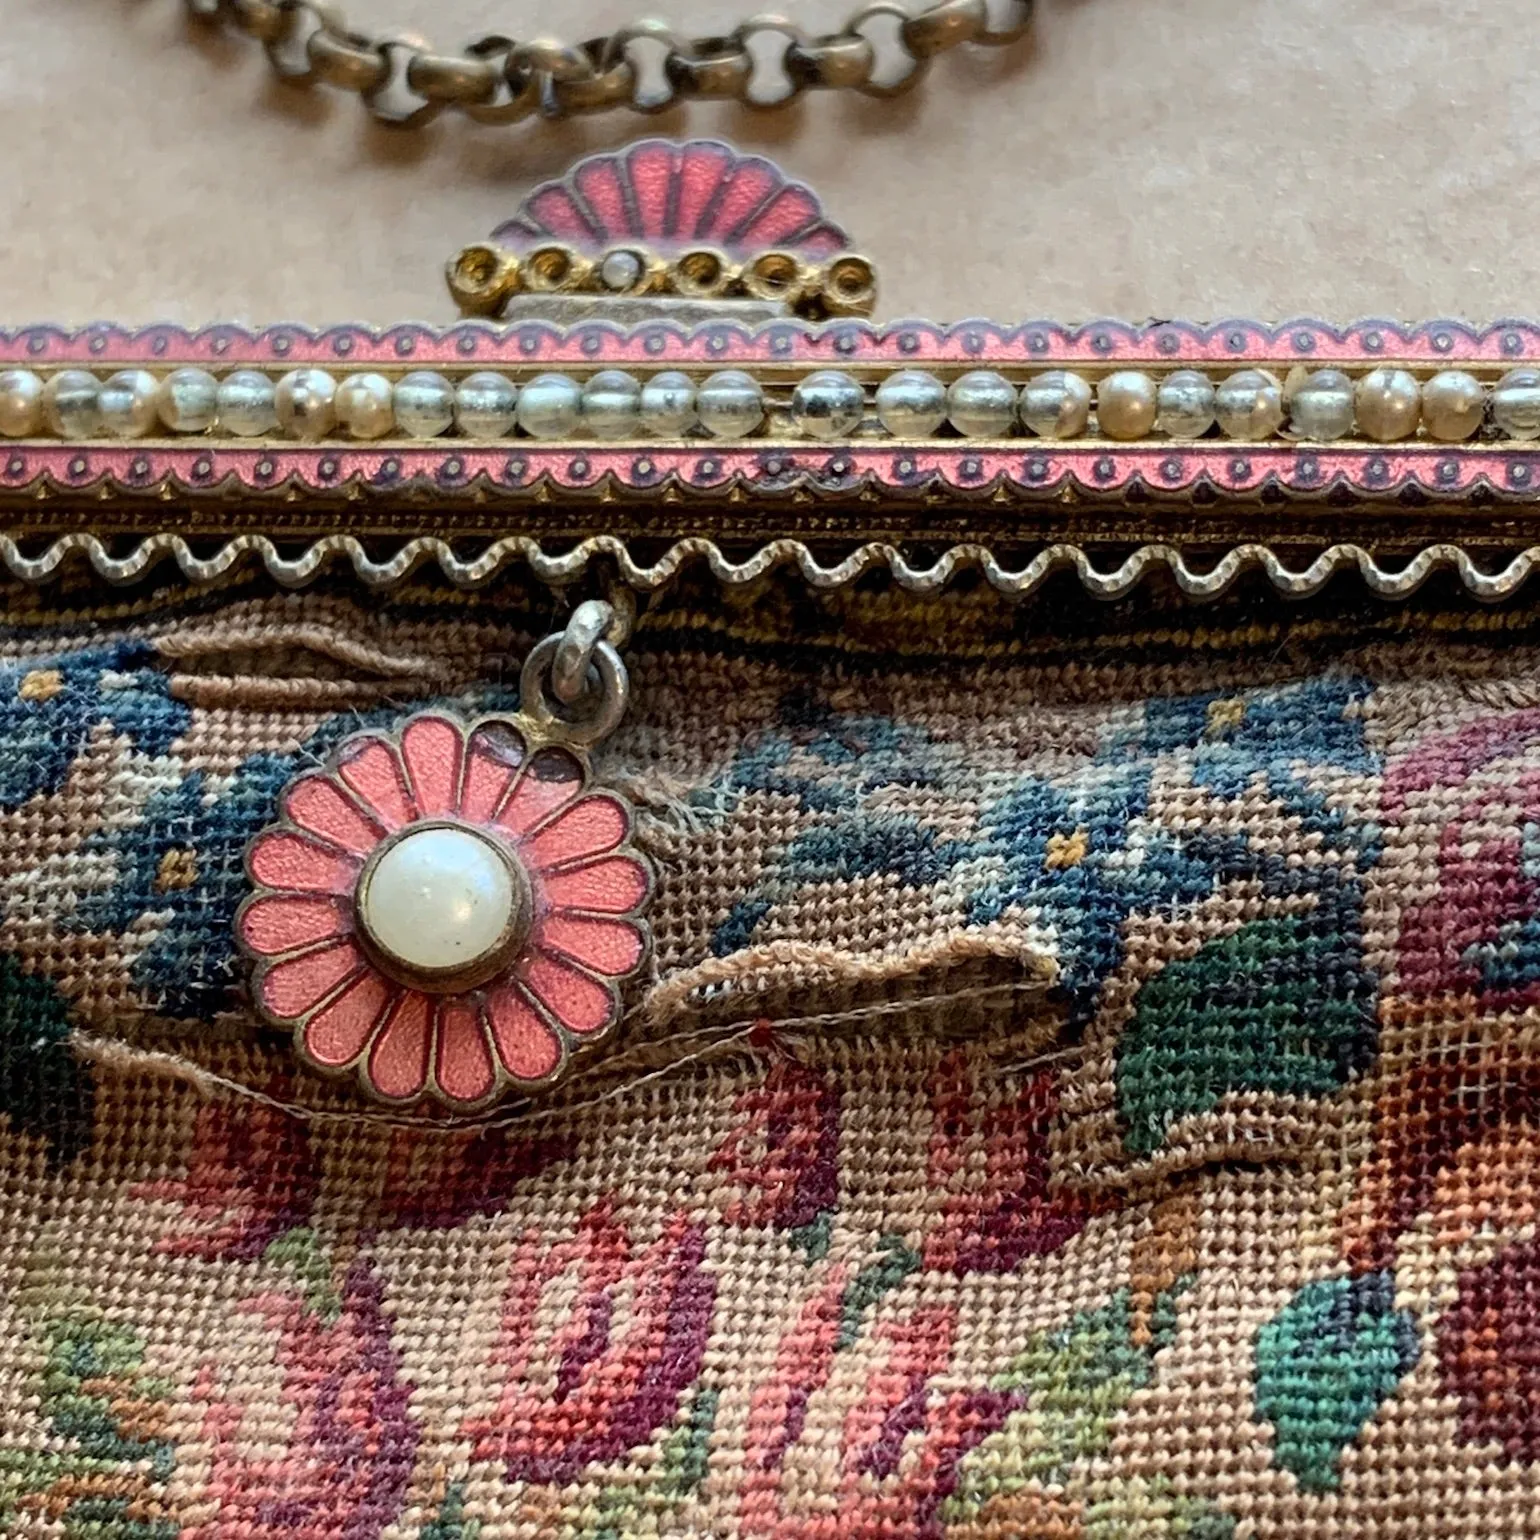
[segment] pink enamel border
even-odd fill
[[[1041,320],[1007,326],[975,319],[944,326],[917,320],[885,322],[835,321],[814,328],[789,319],[752,330],[728,319],[689,330],[664,321],[627,330],[601,320],[563,329],[545,322],[525,322],[504,326],[470,320],[442,328],[410,323],[381,330],[346,324],[319,330],[286,324],[255,331],[231,324],[193,330],[166,324],[134,329],[103,323],[74,330],[44,325],[0,331],[0,366],[175,364],[298,366],[591,366],[748,365],[1015,366],[1207,365],[1410,362],[1430,367],[1465,365],[1505,367],[1540,359],[1540,323],[1511,319],[1480,328],[1448,319],[1412,325],[1369,319],[1341,328],[1307,318],[1271,326],[1237,319],[1206,325],[1167,321],[1140,326],[1107,320],[1072,327]]]
[[[1478,493],[1531,502],[1540,490],[1540,447],[1426,445],[1332,447],[1194,442],[1064,446],[1036,438],[1005,444],[962,441],[918,446],[859,440],[839,445],[763,441],[650,448],[506,441],[340,446],[145,443],[120,445],[29,442],[0,448],[0,492],[32,490],[202,493],[232,488],[266,492],[292,488],[324,493],[359,487],[382,499],[405,492],[480,495],[491,487],[515,496],[541,488],[575,494],[611,490],[651,495],[667,487],[708,495],[743,487],[765,496],[805,489],[837,496],[873,487],[898,496],[941,490],[986,494],[1003,488],[1030,498],[1071,488],[1090,494],[1125,494],[1132,489],[1186,498],[1199,491],[1252,496],[1268,489],[1314,497],[1345,489],[1370,499],[1392,498],[1411,489],[1435,501],[1463,501]]]

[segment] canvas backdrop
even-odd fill
[[[0,319],[391,320],[449,316],[439,274],[449,252],[489,231],[532,185],[587,153],[648,132],[719,134],[768,153],[811,182],[882,268],[884,315],[1143,316],[1457,314],[1477,321],[1540,308],[1540,212],[1529,183],[1540,148],[1540,36],[1527,0],[1041,0],[1032,45],[941,60],[922,91],[900,102],[821,98],[773,116],[699,105],[648,121],[624,113],[573,124],[480,128],[447,117],[420,135],[373,128],[352,99],[274,87],[256,45],[189,31],[178,0],[6,0],[0,11],[0,227],[5,230]],[[743,0],[346,0],[348,17],[368,29],[409,28],[448,48],[486,31],[583,39],[648,13],[693,33],[720,31],[756,5]],[[786,0],[782,8],[811,30],[832,30],[851,0]]]

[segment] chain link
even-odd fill
[[[391,126],[414,127],[451,108],[479,122],[506,123],[534,115],[561,118],[622,108],[653,114],[687,99],[732,99],[754,108],[778,109],[811,90],[852,90],[879,97],[902,95],[920,82],[933,58],[962,44],[1002,47],[1023,38],[1031,24],[1035,0],[942,0],[916,11],[894,0],[862,4],[838,32],[814,37],[783,15],[756,14],[725,35],[682,40],[660,21],[644,20],[577,45],[542,37],[520,41],[496,34],[479,38],[457,54],[438,54],[422,39],[404,34],[374,36],[352,29],[334,7],[319,0],[183,0],[193,18],[243,34],[260,43],[279,78],[296,85],[326,84],[357,93],[376,120]]]

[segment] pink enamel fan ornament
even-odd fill
[[[430,1097],[462,1113],[557,1081],[575,1051],[602,1041],[622,1017],[621,985],[642,968],[651,944],[645,914],[654,887],[651,866],[632,844],[633,810],[615,791],[591,786],[586,749],[613,729],[625,709],[625,665],[595,627],[574,660],[559,634],[539,644],[524,667],[520,713],[465,722],[440,710],[417,713],[394,731],[364,731],[344,741],[321,769],[297,776],[280,795],[280,818],[251,841],[246,862],[253,889],[235,920],[240,945],[255,961],[252,996],[267,1021],[292,1031],[298,1056],[322,1074],[353,1074],[372,1098],[399,1105]],[[597,693],[598,708],[580,718],[561,716],[545,698],[545,676],[581,704]]]
[[[524,247],[546,240],[557,240],[591,256],[634,241],[662,253],[709,245],[741,258],[775,248],[823,260],[850,248],[849,236],[826,216],[818,196],[763,157],[746,155],[719,141],[695,140],[682,143],[652,138],[617,152],[585,157],[566,178],[539,185],[490,239],[505,246]]]
[[[712,140],[670,141],[655,139],[584,159],[565,178],[539,185],[487,241],[463,249],[447,268],[450,291],[465,313],[492,316],[522,314],[569,320],[594,311],[570,306],[573,299],[673,301],[677,320],[680,302],[757,302],[771,313],[793,312],[812,318],[871,313],[876,279],[869,260],[851,250],[849,235],[827,216],[817,195],[766,159]]]

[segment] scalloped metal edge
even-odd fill
[[[144,538],[127,556],[115,557],[95,535],[75,533],[55,539],[40,556],[27,557],[13,537],[0,535],[0,559],[11,576],[33,586],[49,582],[72,560],[83,558],[97,576],[114,585],[132,584],[169,559],[191,583],[214,583],[254,559],[278,585],[302,588],[334,566],[348,566],[365,587],[376,592],[396,585],[432,563],[458,588],[476,589],[522,561],[538,581],[560,587],[580,579],[597,556],[613,560],[624,583],[640,593],[661,590],[693,563],[703,564],[720,584],[730,587],[748,586],[780,568],[794,568],[812,590],[835,591],[874,571],[887,570],[901,589],[917,595],[937,595],[964,571],[977,570],[996,592],[1025,599],[1057,572],[1072,571],[1090,595],[1107,600],[1125,597],[1155,571],[1166,571],[1184,594],[1193,599],[1216,599],[1248,572],[1260,571],[1285,598],[1309,598],[1341,572],[1356,571],[1372,593],[1389,600],[1409,597],[1437,572],[1452,571],[1471,596],[1495,603],[1514,595],[1540,564],[1540,546],[1530,546],[1496,572],[1483,571],[1462,548],[1448,543],[1425,546],[1395,570],[1384,569],[1364,547],[1343,542],[1324,550],[1303,567],[1291,567],[1265,544],[1238,544],[1205,570],[1194,570],[1176,547],[1145,544],[1113,568],[1098,568],[1084,548],[1069,544],[1050,544],[1019,569],[1004,566],[982,544],[955,544],[929,566],[912,566],[894,545],[869,541],[828,567],[800,540],[782,539],[768,543],[742,562],[733,561],[706,537],[679,540],[651,566],[636,563],[623,539],[597,535],[558,555],[549,554],[530,536],[510,536],[495,541],[474,557],[461,557],[441,538],[408,539],[389,559],[375,560],[356,537],[338,534],[316,540],[297,557],[285,557],[267,536],[250,534],[230,538],[210,557],[198,557],[184,537],[167,533]]]

